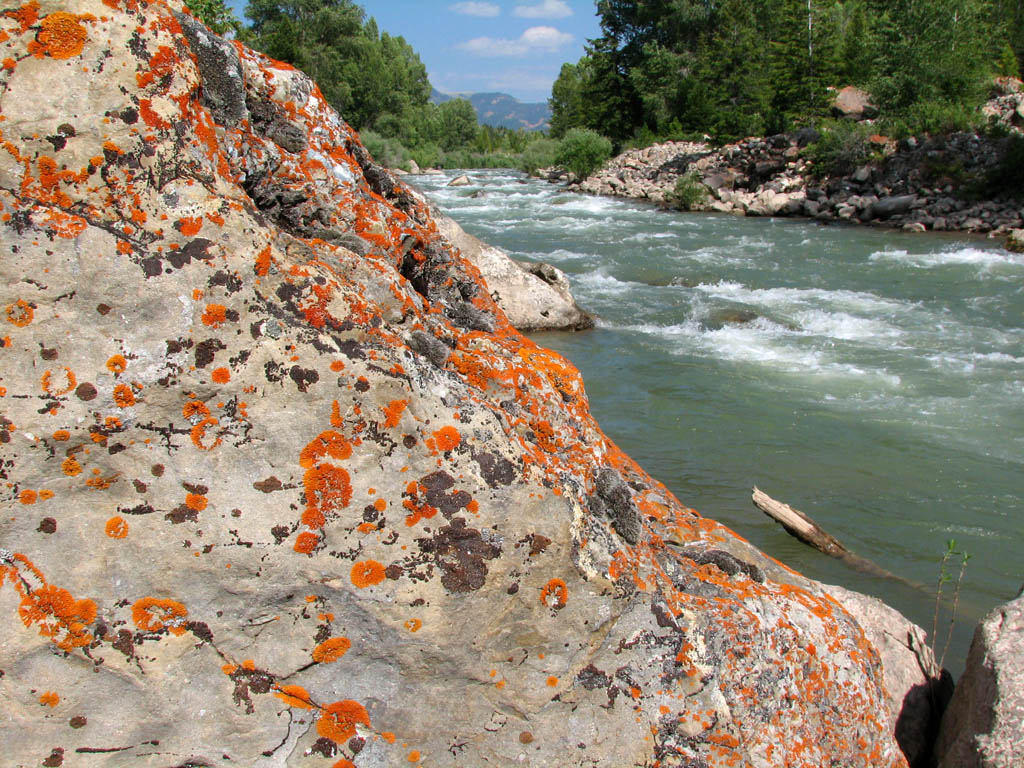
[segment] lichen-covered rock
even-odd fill
[[[0,473],[5,510],[0,526],[0,737],[5,765],[171,766],[624,765],[671,766],[896,766],[905,764],[887,727],[877,654],[848,614],[816,584],[768,559],[728,530],[683,506],[603,436],[590,414],[580,377],[570,364],[513,331],[473,267],[443,241],[425,207],[371,157],[304,75],[235,44],[216,41],[172,3],[132,0],[36,0],[1,12],[0,321]]]
[[[985,617],[976,629],[969,653],[965,670],[955,689],[942,723],[935,749],[936,763],[941,768],[1017,768],[1024,764],[1024,620],[1024,589],[1016,599],[995,609]]]

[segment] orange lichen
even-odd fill
[[[356,768],[355,764],[348,760],[344,758],[342,758],[332,765],[331,768]]]
[[[203,222],[203,217],[184,217],[176,222],[175,228],[182,233],[180,234],[190,237],[197,235],[201,229]]]
[[[37,56],[47,55],[55,59],[66,59],[80,54],[88,37],[87,31],[80,23],[80,19],[93,18],[91,15],[79,16],[64,12],[55,12],[45,17],[40,23],[41,29],[37,36],[38,42],[37,49],[30,45],[30,49]]]
[[[106,367],[110,372],[117,376],[124,372],[127,366],[127,362],[124,356],[119,354],[115,354],[107,360]]]
[[[408,762],[413,763],[420,761],[421,757],[420,752],[415,749],[408,754],[407,759]]]
[[[127,536],[129,527],[127,521],[123,518],[119,516],[114,516],[107,520],[105,527],[105,532],[108,537],[116,539],[122,539]]]
[[[299,462],[301,467],[309,469],[315,466],[320,459],[326,456],[338,460],[343,460],[349,458],[352,452],[351,444],[338,432],[328,430],[323,432],[307,444],[300,454]]]
[[[125,408],[132,406],[136,403],[135,393],[130,386],[126,384],[117,384],[113,391],[113,398],[114,402],[118,407]]]
[[[211,378],[215,383],[224,384],[230,382],[231,377],[230,370],[225,367],[220,367],[213,370],[211,374]]]
[[[60,703],[60,698],[58,694],[52,691],[47,691],[39,696],[39,703],[44,706],[55,708]]]
[[[326,521],[326,515],[347,507],[351,499],[352,491],[349,473],[344,469],[324,462],[306,471],[303,479],[307,502],[307,513],[321,521],[309,527],[321,527]]]
[[[268,244],[257,256],[254,269],[257,275],[264,278],[269,272],[272,263],[271,256],[271,249]]]
[[[222,443],[222,439],[219,435],[208,446],[205,442],[207,429],[211,426],[215,426],[219,424],[219,420],[211,417],[205,419],[193,426],[190,434],[192,443],[199,449],[209,451],[213,450]]]
[[[19,616],[26,627],[37,624],[41,635],[49,638],[62,650],[68,651],[89,645],[93,638],[86,627],[95,620],[97,611],[95,602],[89,599],[75,600],[67,590],[48,584],[40,571],[23,554],[15,553],[11,561],[23,564],[42,585],[36,589],[31,589],[23,578],[18,578],[16,565],[0,567],[0,576],[7,574],[22,598],[18,608]]]
[[[75,375],[70,368],[65,367],[63,370],[64,377],[63,386],[55,387],[53,372],[49,370],[45,371],[41,379],[41,385],[44,392],[49,395],[55,397],[60,397],[74,390],[77,385],[77,380]]]
[[[185,621],[188,614],[187,608],[179,602],[169,599],[161,599],[150,597],[146,597],[135,602],[132,609],[132,620],[139,629],[150,632],[158,632],[165,629],[169,630],[172,634],[180,636],[186,632]]]
[[[19,502],[24,505],[30,505],[35,504],[38,498],[36,490],[26,489],[20,492],[18,496]]]
[[[64,474],[70,477],[76,476],[83,471],[82,467],[75,457],[71,456],[66,458],[61,465],[61,469]]]
[[[193,511],[203,511],[208,506],[208,498],[204,495],[193,493],[189,493],[186,497],[186,506]]]
[[[549,676],[546,680],[546,685],[550,687],[556,687],[559,681],[556,676]]]
[[[434,438],[438,449],[443,452],[455,449],[461,443],[461,435],[455,427],[451,426],[446,426],[441,429],[433,433]]]
[[[302,686],[296,685],[287,685],[278,689],[274,695],[290,707],[304,709],[312,709],[314,705],[312,704],[309,693]]]
[[[423,623],[420,619],[416,618],[408,619],[404,624],[405,628],[412,633],[416,632],[422,627]]]
[[[333,637],[319,644],[312,652],[312,656],[313,660],[319,663],[330,663],[336,661],[344,656],[351,647],[351,641],[346,637]]]
[[[191,419],[194,417],[205,418],[210,416],[209,408],[203,403],[197,400],[193,400],[184,405],[182,411],[184,418]]]
[[[17,9],[5,11],[3,15],[15,20],[20,24],[22,33],[27,32],[38,20],[39,4],[37,0],[31,0],[29,2]]]
[[[50,499],[54,497],[54,492],[45,488],[44,490],[39,491],[39,499],[45,501]]]
[[[540,601],[547,606],[558,609],[563,608],[567,602],[568,592],[566,584],[561,578],[552,578],[542,589],[540,595]]]
[[[7,321],[19,328],[24,327],[30,324],[34,317],[34,309],[32,305],[23,300],[19,300],[7,306],[5,310]]]
[[[315,533],[307,531],[299,534],[293,548],[295,552],[302,554],[311,554],[315,549],[319,542],[319,535]]]
[[[408,401],[403,399],[397,399],[392,401],[386,406],[382,408],[385,416],[384,428],[393,428],[397,426],[402,414],[408,405]]]
[[[203,314],[200,320],[206,325],[215,328],[226,322],[226,307],[220,304],[212,303],[207,305]]]
[[[361,589],[381,583],[386,578],[385,567],[375,560],[366,560],[354,563],[351,569],[350,575],[352,583],[357,587]]]
[[[340,744],[346,742],[357,734],[356,726],[360,724],[370,727],[370,721],[366,708],[354,700],[344,700],[329,704],[322,708],[317,723],[317,731],[320,736]]]

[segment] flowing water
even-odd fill
[[[956,675],[961,671],[974,625],[993,605],[1014,598],[1024,581],[1024,259],[987,240],[720,215],[675,213],[632,202],[583,196],[507,171],[470,172],[470,187],[446,187],[452,174],[411,179],[470,233],[509,251],[514,258],[550,262],[568,273],[577,301],[600,318],[593,332],[534,334],[535,340],[569,358],[583,374],[592,409],[606,433],[686,504],[724,523],[766,552],[810,576],[881,597],[930,632],[934,621],[936,583],[948,539],[970,554],[946,664]],[[750,504],[753,485],[811,515],[850,549],[922,588],[857,572],[798,543]],[[941,654],[950,622],[945,610],[939,620],[937,651]],[[943,590],[951,597],[961,565],[958,558],[947,565],[953,579]]]

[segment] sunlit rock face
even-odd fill
[[[854,621],[820,587],[765,557],[725,528],[682,505],[599,432],[574,367],[513,331],[474,269],[442,241],[426,209],[368,156],[353,133],[302,73],[212,36],[171,2],[49,0],[6,10],[1,17],[0,272],[0,463],[5,511],[0,524],[0,719],[5,764],[78,766],[279,765],[903,766],[890,732],[877,656]]]

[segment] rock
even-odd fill
[[[580,375],[569,362],[520,335],[491,297],[479,271],[443,238],[429,210],[406,185],[378,165],[305,75],[234,43],[244,103],[251,119],[219,125],[203,101],[203,71],[177,16],[181,3],[96,0],[46,0],[0,17],[8,66],[0,94],[5,152],[0,153],[0,301],[5,515],[0,523],[0,695],[4,703],[3,760],[11,765],[59,764],[65,755],[89,766],[265,766],[517,764],[586,765],[831,765],[896,768],[905,764],[886,722],[879,659],[852,617],[815,582],[783,567],[725,528],[683,505],[604,436],[591,414]]]
[[[908,222],[901,228],[906,232],[918,232],[918,233],[927,231],[927,227],[925,223],[918,221]]]
[[[985,617],[976,629],[968,656],[966,668],[957,685],[943,719],[935,749],[938,768],[1018,768],[1024,764],[1024,656],[1020,653],[1024,644],[1024,590],[1015,600],[998,607]]]
[[[1016,252],[1024,253],[1024,229],[1014,229],[1009,232],[1006,243],[1006,247],[1010,250]]]
[[[880,655],[886,692],[890,726],[911,768],[924,768],[931,758],[932,747],[942,714],[952,688],[952,683],[948,673],[940,674],[933,653],[927,642],[927,633],[892,608],[876,598],[829,584],[825,589],[853,615],[864,630],[867,638]]]
[[[993,89],[996,96],[1004,96],[1018,94],[1024,92],[1024,84],[1019,78],[1007,76],[994,78],[993,83]]]
[[[871,102],[871,96],[866,92],[853,86],[848,86],[841,89],[834,98],[831,107],[833,113],[836,117],[859,121],[866,119],[871,119],[878,116],[878,109]]]
[[[870,178],[871,174],[871,170],[870,166],[863,166],[855,171],[851,178],[858,183],[866,183]]]
[[[409,173],[414,175],[418,175],[422,173],[420,168],[415,160],[409,160]]]
[[[433,168],[422,169],[422,175],[443,175],[444,172],[441,169]]]
[[[457,187],[468,186],[472,183],[468,175],[461,175],[448,182],[447,186],[452,187]]]
[[[916,195],[901,195],[882,198],[872,204],[869,209],[871,218],[886,219],[907,213],[912,207],[917,199]]]

